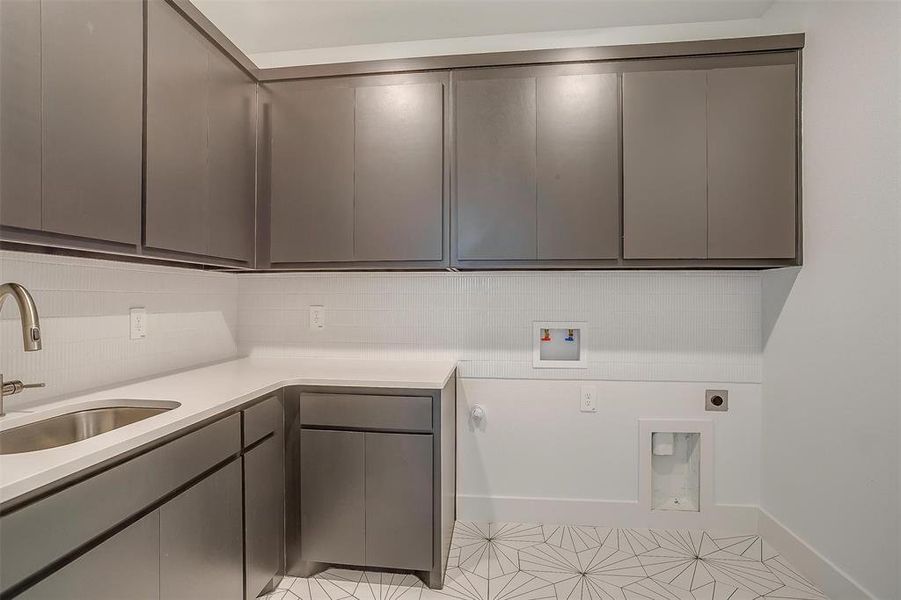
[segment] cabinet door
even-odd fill
[[[795,65],[773,65],[712,70],[708,73],[709,209],[709,258],[793,258],[796,254],[796,75]]]
[[[42,184],[43,188],[42,227],[45,231],[132,244],[140,243],[141,171],[142,167],[143,11],[141,0],[123,0],[113,3],[103,0],[80,0],[68,2],[42,2],[43,134]]]
[[[364,565],[364,433],[358,432],[304,429],[301,433],[301,559],[305,561]]]
[[[271,262],[308,262],[347,261],[353,259],[354,188],[354,89],[349,87],[327,87],[313,88],[302,83],[279,83],[270,86],[272,119],[271,134]]]
[[[159,511],[154,511],[128,527],[27,590],[19,597],[24,599],[41,600],[68,600],[74,598],[89,598],[93,600],[151,600],[161,598],[159,574],[160,554],[160,528]]]
[[[206,40],[164,0],[149,0],[148,5],[147,38],[147,104],[145,242],[150,247],[201,255],[206,253],[208,246],[206,205],[209,194],[208,162],[209,68],[209,54]]]
[[[456,178],[457,258],[462,260],[507,259],[535,259],[537,255],[536,222],[536,85],[534,77],[511,76],[504,78],[460,80],[456,85]]]
[[[440,83],[358,87],[355,91],[355,149],[354,258],[359,261],[416,260],[441,260],[443,244],[443,87]]]
[[[285,522],[284,517],[285,482],[284,469],[284,440],[280,434],[269,438],[246,453],[244,459],[245,531],[245,559],[246,581],[245,599],[249,600],[258,596],[281,569],[281,559],[284,547]]]
[[[619,220],[619,156],[618,79],[616,73],[540,76],[537,81],[537,189],[538,259],[605,259],[618,257],[620,245]]]
[[[235,460],[187,490],[160,508],[160,590],[162,598],[183,598],[221,600],[243,598],[242,474],[240,461]]]
[[[36,1],[25,2],[2,1],[0,5],[0,115],[0,224],[38,230],[41,226],[41,3]]]
[[[252,242],[254,227],[255,187],[255,121],[256,87],[253,81],[223,54],[211,48],[210,55],[209,174],[210,188],[208,215],[209,219],[209,256],[246,261],[252,259]]]
[[[624,259],[674,259],[707,258],[707,144],[706,121],[706,71],[667,71],[663,72],[629,72],[623,74],[623,113]]]
[[[371,566],[423,570],[430,570],[432,565],[433,536],[433,435],[365,433],[365,520],[366,528],[365,551],[366,564]]]

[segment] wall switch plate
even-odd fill
[[[321,330],[325,328],[325,307],[320,305],[310,306],[309,319],[309,325],[311,330]]]
[[[705,395],[705,411],[717,411],[724,412],[728,410],[728,390],[706,390]]]
[[[597,394],[596,387],[592,385],[581,385],[580,404],[580,410],[583,412],[597,412]]]
[[[147,313],[145,308],[131,308],[129,313],[130,319],[130,340],[144,339],[147,334]]]

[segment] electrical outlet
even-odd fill
[[[309,321],[310,330],[321,330],[325,328],[325,307],[320,305],[310,306]]]
[[[129,313],[130,319],[130,340],[144,339],[147,335],[147,313],[145,308],[131,308]]]
[[[581,385],[580,406],[580,410],[583,412],[597,412],[597,394],[596,387],[592,385]]]

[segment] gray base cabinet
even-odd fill
[[[233,461],[161,507],[160,512],[160,590],[162,599],[184,598],[218,600],[243,599],[243,550],[241,468],[240,461]]]
[[[309,429],[301,434],[300,469],[301,554],[304,561],[355,565],[365,564],[365,495],[364,488],[365,466],[365,434],[360,432]]]
[[[366,389],[354,388],[302,388],[292,391],[286,400],[288,431],[287,512],[300,515],[298,520],[288,519],[287,571],[290,575],[308,577],[332,564],[365,567],[413,570],[433,588],[442,588],[455,513],[455,381],[452,377],[443,390]]]
[[[284,571],[284,469],[283,408],[278,395],[271,401],[256,404],[245,411],[243,437],[249,441],[242,459],[242,414],[232,414],[162,444],[34,500],[0,506],[1,596],[43,599],[89,598],[167,600],[185,598],[219,600],[253,598]],[[248,584],[258,588],[245,588],[245,541]]]
[[[275,586],[284,572],[285,522],[285,465],[284,414],[281,399],[277,396],[268,399],[244,411],[244,435],[245,453],[243,458],[244,488],[245,592],[245,599],[250,600]]]
[[[160,510],[155,510],[27,590],[19,597],[28,600],[67,600],[78,599],[103,600],[157,600],[161,599],[159,570],[160,558]]]
[[[365,433],[365,559],[367,565],[428,571],[432,565],[433,481],[433,440],[431,435],[380,433]]]

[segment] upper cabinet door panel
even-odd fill
[[[624,259],[678,259],[707,258],[707,150],[706,115],[706,71],[667,71],[663,72],[628,72],[623,74],[623,113]]]
[[[132,244],[140,243],[142,134],[143,9],[140,0],[105,1],[81,0],[68,2],[42,2],[43,107],[43,230],[52,232]]]
[[[38,1],[1,1],[0,6],[0,117],[0,224],[31,229],[41,229],[41,6]]]
[[[246,261],[251,259],[255,200],[255,160],[256,84],[224,55],[212,48],[210,55],[209,175],[210,187],[208,215],[209,219],[209,254],[216,257]]]
[[[620,239],[619,214],[620,194],[618,91],[618,76],[614,73],[541,77],[537,79],[538,259],[616,259],[619,255]]]
[[[208,248],[206,210],[209,187],[208,167],[209,55],[205,39],[163,0],[149,0],[148,5],[147,75],[146,204],[145,228],[146,246],[195,254],[205,254]]]
[[[796,71],[794,65],[761,66],[710,70],[708,77],[709,199],[709,257],[731,259],[756,258],[794,258],[796,254]]]
[[[520,259],[533,260],[537,258],[536,159],[536,83],[534,77],[503,77],[491,79],[463,79],[456,84],[456,178],[457,258],[461,260]]]
[[[443,256],[443,202],[444,180],[443,157],[443,84],[437,83],[357,87],[355,91],[355,197],[354,258],[363,261],[418,260],[441,260]]]
[[[354,89],[349,87],[312,87],[295,83],[282,83],[270,85],[272,102],[271,165],[271,262],[303,262],[348,261],[353,259],[354,187]]]

